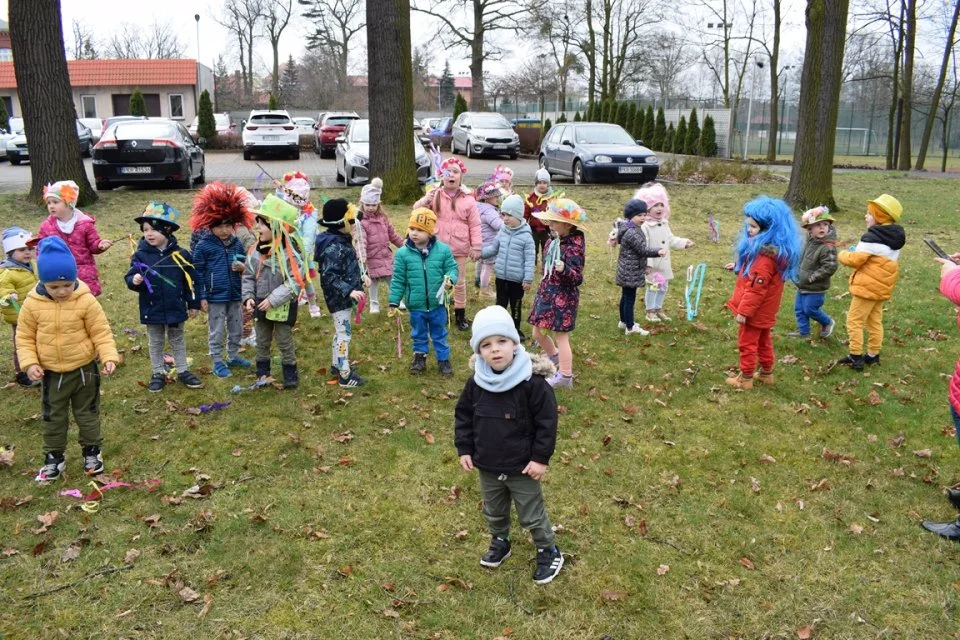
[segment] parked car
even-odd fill
[[[434,119],[435,123],[430,126],[429,138],[429,142],[441,150],[447,148],[451,148],[452,140],[452,133],[453,117],[444,117],[446,118]]]
[[[336,139],[342,136],[344,130],[351,121],[361,119],[356,112],[320,112],[315,127],[316,132],[315,141],[315,152],[322,157],[333,155],[337,145]]]
[[[358,119],[352,121],[348,126],[343,135],[338,138],[335,153],[336,181],[344,180],[348,186],[369,182],[369,119]],[[431,162],[428,154],[418,138],[414,135],[414,147],[417,178],[422,183],[428,182],[431,177]]]
[[[601,123],[562,123],[552,127],[541,144],[539,155],[539,164],[551,174],[570,176],[577,185],[586,182],[619,181],[644,183],[655,179],[659,170],[659,161],[654,153],[634,139],[620,125]]]
[[[97,190],[108,190],[127,184],[159,184],[192,188],[195,182],[205,182],[205,158],[203,150],[195,143],[187,130],[181,123],[162,119],[122,121],[112,125],[93,149],[93,169]]]
[[[145,116],[122,115],[118,116],[109,117],[103,120],[103,125],[101,131],[101,138],[112,125],[118,122],[137,120],[145,120],[149,119]]]
[[[294,117],[293,121],[297,127],[298,135],[313,135],[316,123],[311,117]]]
[[[243,129],[243,160],[250,160],[254,154],[276,153],[287,156],[295,160],[299,158],[299,134],[296,126],[286,110],[252,110]]]
[[[79,118],[80,122],[86,126],[91,132],[94,145],[100,139],[103,129],[103,119],[99,118]]]
[[[236,133],[236,123],[234,123],[229,113],[214,113],[215,126],[217,135],[227,135],[232,133]],[[199,116],[196,116],[188,128],[188,131],[194,140],[198,140]]]
[[[22,118],[10,118],[10,125],[14,136],[7,140],[6,147],[7,157],[12,165],[17,165],[30,160],[28,145]],[[89,128],[82,124],[79,120],[74,120],[79,143],[79,154],[84,157],[90,157],[93,145],[92,134]]]
[[[456,154],[461,148],[468,158],[485,154],[502,155],[508,155],[512,159],[517,159],[519,151],[519,138],[512,126],[503,116],[495,112],[464,112],[457,118],[452,127],[451,152]]]

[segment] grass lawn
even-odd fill
[[[454,330],[451,339],[456,379],[442,380],[431,357],[428,375],[409,377],[410,337],[403,335],[403,359],[397,360],[394,325],[385,316],[366,316],[355,330],[351,354],[370,384],[349,394],[324,383],[332,334],[329,317],[314,321],[304,313],[296,335],[302,385],[296,393],[267,389],[230,396],[230,388],[253,377],[214,378],[209,372],[204,323],[189,324],[188,347],[207,389],[192,391],[176,385],[150,395],[139,385],[150,377],[145,337],[139,334],[136,298],[122,283],[129,256],[125,240],[101,257],[105,307],[126,362],[102,387],[106,470],[130,483],[159,479],[158,491],[120,488],[106,492],[97,512],[87,513],[61,489],[91,489],[79,470],[79,448],[71,443],[66,481],[39,489],[32,479],[41,460],[39,391],[8,386],[0,391],[5,417],[1,442],[16,445],[14,465],[0,468],[0,636],[7,638],[415,638],[419,639],[858,638],[945,638],[958,633],[958,547],[920,530],[919,520],[955,517],[940,491],[960,478],[945,390],[957,356],[956,309],[938,294],[938,267],[920,237],[931,233],[948,252],[960,247],[955,182],[884,175],[835,176],[840,239],[850,245],[863,233],[864,200],[887,191],[904,203],[908,244],[901,255],[901,279],[886,312],[883,364],[862,374],[825,368],[845,352],[846,268],[835,276],[826,309],[839,320],[834,339],[809,343],[782,337],[793,328],[793,287],[787,289],[775,337],[777,385],[748,392],[729,392],[722,379],[737,362],[735,322],[723,309],[734,279],[720,268],[742,223],[741,205],[756,194],[783,194],[785,184],[671,188],[674,232],[696,240],[696,248],[673,256],[677,275],[666,302],[674,321],[645,339],[616,331],[615,259],[603,240],[631,189],[562,187],[591,215],[586,275],[574,345],[576,388],[557,392],[562,411],[557,447],[545,484],[547,506],[568,562],[554,583],[540,588],[531,581],[533,549],[524,531],[514,530],[514,555],[498,570],[484,570],[477,560],[488,545],[476,477],[461,472],[452,442],[452,409],[467,375],[468,335]],[[91,209],[105,238],[137,231],[132,219],[152,196],[189,211],[189,193],[109,192]],[[709,264],[697,323],[684,320],[684,267],[702,261]],[[36,229],[43,213],[16,196],[0,196],[1,220]],[[187,409],[219,401],[233,402],[224,410],[192,416]],[[708,241],[707,213],[721,221],[721,244]],[[0,340],[2,375],[11,378],[9,338]],[[211,485],[206,497],[179,499],[194,484]],[[42,534],[37,516],[56,511],[60,518]],[[391,217],[403,229],[405,210],[395,207]],[[847,457],[836,462],[822,455],[825,448]],[[103,568],[121,569],[80,581]]]

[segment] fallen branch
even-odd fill
[[[111,574],[120,571],[132,569],[134,564],[127,564],[117,567],[106,567],[88,574],[73,582],[65,584],[43,591],[33,593],[24,597],[25,600],[35,599],[74,587],[86,581],[98,576]]]

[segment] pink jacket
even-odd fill
[[[99,296],[101,292],[101,287],[98,270],[93,256],[102,253],[98,246],[101,239],[95,227],[95,218],[77,210],[78,219],[72,233],[66,234],[59,229],[55,216],[51,215],[42,223],[37,237],[58,236],[68,245],[77,263],[79,279],[88,285],[91,292],[94,296]]]
[[[372,278],[390,277],[393,273],[393,254],[390,248],[390,244],[400,248],[404,243],[404,238],[399,235],[385,215],[377,213],[372,215],[365,214],[361,223],[365,238],[367,269],[368,275]]]
[[[482,248],[481,223],[476,201],[469,191],[463,187],[451,197],[440,186],[416,202],[412,208],[427,207],[434,211],[438,218],[434,234],[443,242],[449,245],[454,257],[465,257],[473,249],[479,252]]]
[[[940,292],[954,304],[960,306],[960,269],[954,269],[947,272],[941,280],[940,285]],[[948,395],[951,406],[960,415],[960,360],[958,362],[953,375],[950,380],[948,388]],[[958,327],[960,327],[960,315],[958,315]]]

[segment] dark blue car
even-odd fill
[[[538,163],[552,175],[570,176],[576,185],[588,182],[625,182],[644,183],[656,179],[659,169],[659,161],[655,154],[635,140],[620,125],[603,123],[561,123],[552,127],[541,144]]]

